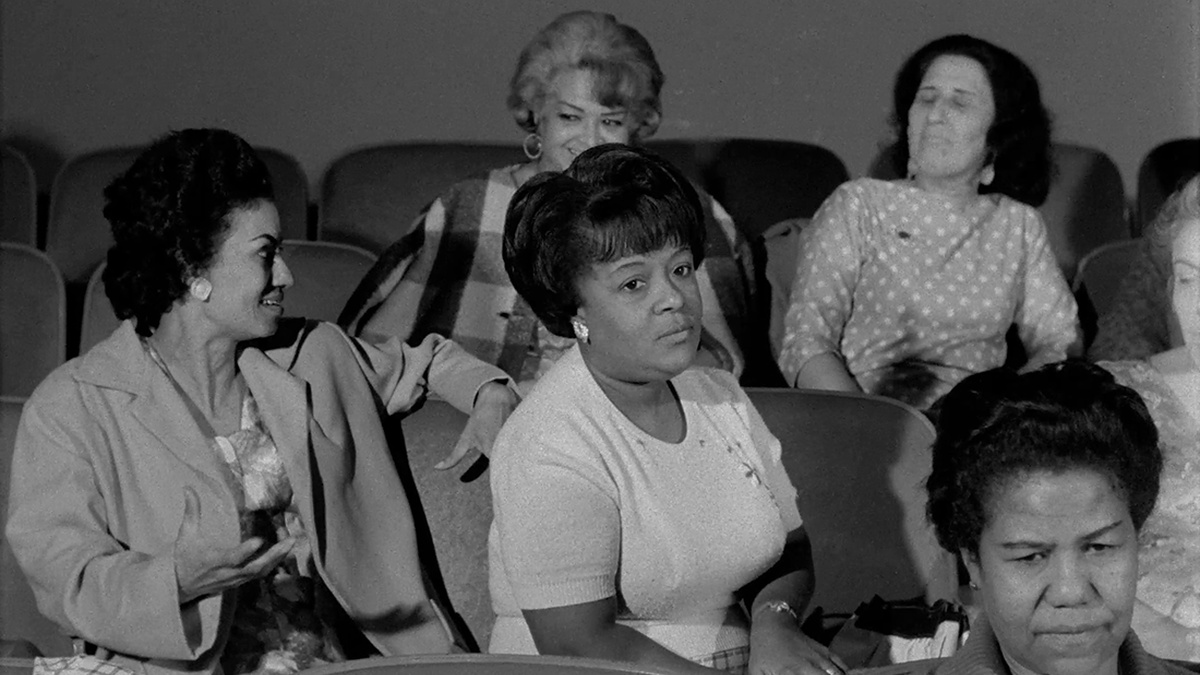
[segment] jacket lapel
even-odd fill
[[[284,460],[287,474],[305,522],[313,524],[311,474],[309,462],[309,421],[306,383],[278,365],[257,348],[250,347],[244,349],[238,360],[239,367],[256,402],[263,421]]]

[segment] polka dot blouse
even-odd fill
[[[904,183],[862,179],[843,184],[828,198],[803,234],[779,364],[792,384],[808,359],[823,353],[839,354],[863,391],[894,397],[925,409],[967,375],[1004,364],[1006,356],[1005,332],[1014,323],[1032,364],[1050,363],[1078,350],[1080,339],[1076,304],[1050,250],[1042,220],[1034,208],[1000,195],[982,195],[963,208],[943,197]]]

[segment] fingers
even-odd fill
[[[246,563],[242,568],[243,573],[252,577],[259,577],[269,572],[282,562],[294,547],[295,542],[294,538],[289,537],[279,541],[256,558]]]
[[[185,503],[183,516],[177,538],[182,539],[194,537],[198,532],[199,528],[200,508],[200,503],[199,496],[191,486],[185,486],[184,491]]]
[[[443,470],[449,469],[457,465],[471,452],[473,444],[469,436],[465,432],[459,439],[451,453],[444,459],[435,465],[434,469]]]

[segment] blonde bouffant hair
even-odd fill
[[[648,41],[635,28],[618,22],[612,14],[578,10],[561,15],[535,35],[521,53],[509,88],[508,107],[519,127],[531,133],[537,131],[537,114],[544,102],[550,82],[561,72],[574,69],[586,70],[593,75],[594,96],[602,106],[627,108],[634,122],[633,140],[639,141],[649,137],[657,130],[662,114],[660,94],[664,81],[664,76]]]

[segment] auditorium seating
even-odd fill
[[[810,608],[821,607],[828,613],[849,613],[876,594],[887,599],[904,599],[924,595],[928,600],[957,598],[957,578],[954,559],[939,546],[926,519],[924,482],[931,469],[934,427],[920,412],[898,401],[872,395],[799,389],[749,389],[747,393],[769,428],[782,442],[784,464],[800,496],[800,509],[812,545],[817,584]]]
[[[29,162],[22,153],[15,148],[7,145],[0,145],[0,240],[33,246],[37,246],[37,192],[35,175]]]
[[[526,161],[518,146],[456,143],[402,143],[361,148],[336,159],[327,170],[322,183],[318,239],[351,243],[377,253],[408,231],[421,210],[450,186],[471,175]],[[732,139],[724,140],[651,140],[646,147],[664,156],[723,205],[749,240],[772,224],[787,217],[810,217],[829,193],[849,176],[843,163],[833,152],[819,146],[793,141]]]
[[[65,292],[60,272],[47,255],[30,246],[0,241],[0,371],[0,395],[28,396],[43,378],[64,361],[66,353],[67,328]]]
[[[1200,138],[1181,138],[1159,144],[1144,157],[1139,167],[1137,179],[1137,197],[1135,225],[1139,234],[1151,224],[1159,208],[1166,198],[1192,176],[1200,172]]]
[[[1130,238],[1131,229],[1128,221],[1123,182],[1116,164],[1103,152],[1097,149],[1069,143],[1054,143],[1052,150],[1055,169],[1046,201],[1038,208],[1046,225],[1050,245],[1065,277],[1069,283],[1076,272],[1079,261],[1089,252],[1106,243]],[[872,163],[868,173],[872,177],[889,180],[898,178],[892,159],[893,145],[881,151]]]
[[[339,314],[359,282],[376,260],[376,256],[360,248],[343,243],[297,240],[290,239],[283,242],[282,256],[292,273],[294,280],[293,286],[285,290],[284,309],[286,315],[336,322]]]
[[[1135,258],[1142,254],[1144,242],[1140,239],[1134,239],[1108,243],[1092,251],[1080,261],[1078,271],[1074,279],[1073,290],[1078,297],[1085,294],[1097,317],[1105,314],[1115,299],[1126,274]]]

